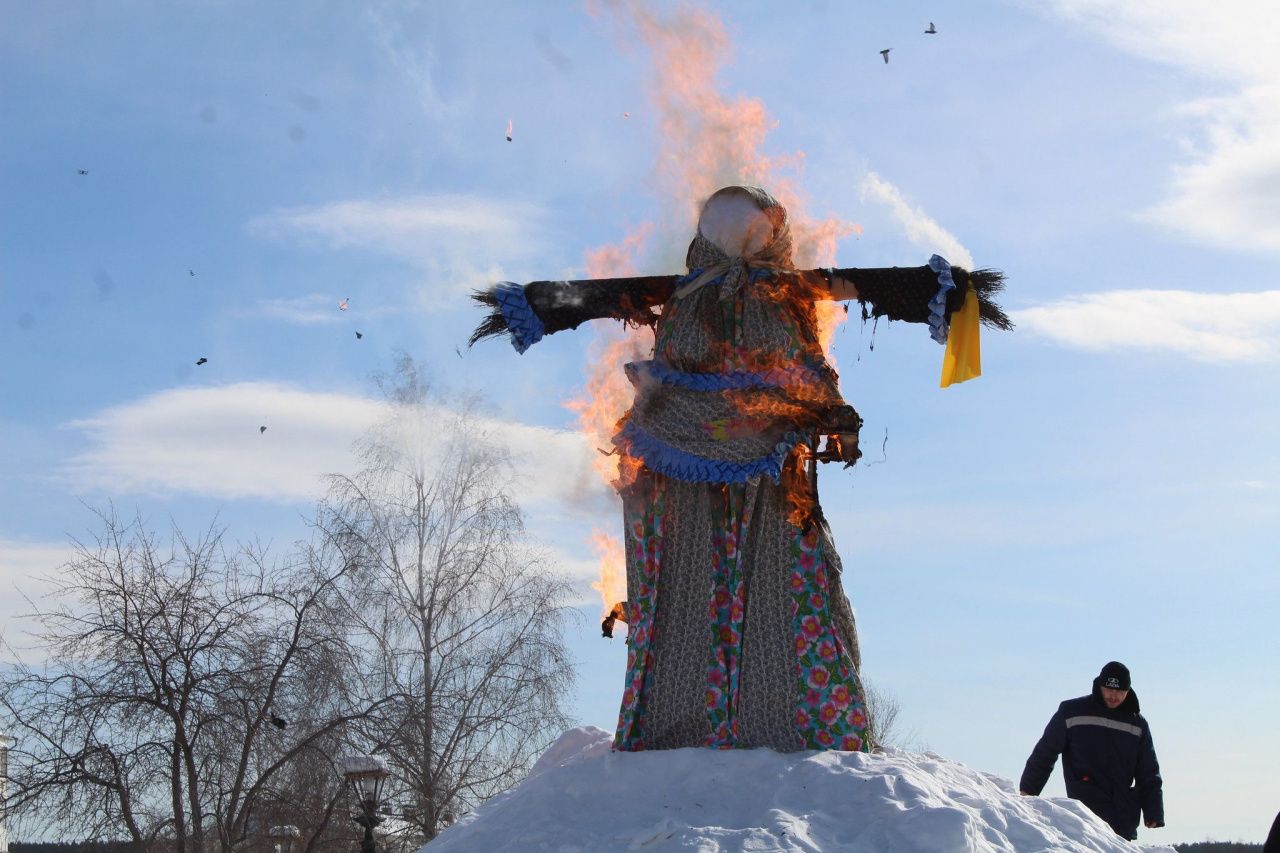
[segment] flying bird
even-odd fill
[[[934,22],[930,22],[928,28],[923,32],[926,34],[936,34],[937,32]]]
[[[287,721],[274,714],[271,714],[270,719],[271,724],[278,729],[283,730],[288,726]]]
[[[343,299],[338,306],[340,310],[345,311],[349,310],[349,297]]]
[[[260,434],[264,434],[267,428],[265,425],[259,426]]]
[[[356,330],[355,335],[357,340],[359,340],[363,338],[363,334],[361,332],[357,331]]]
[[[202,365],[207,363],[208,359],[204,357],[200,357],[195,363],[197,366]]]
[[[885,64],[889,64],[889,54],[891,49],[885,49],[880,51],[880,53],[882,56]]]
[[[195,274],[193,270],[189,269],[188,271],[190,277],[195,277]]]
[[[506,131],[506,141],[511,142],[513,138],[513,121],[509,118]]]
[[[80,176],[87,176],[89,173],[89,171],[85,169],[78,169],[77,171]]]

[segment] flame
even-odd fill
[[[567,402],[565,406],[577,414],[579,428],[601,452],[593,460],[593,467],[605,482],[616,488],[623,487],[632,482],[640,467],[640,462],[613,449],[612,439],[617,430],[618,422],[632,403],[633,390],[622,369],[625,363],[646,358],[652,351],[652,335],[647,329],[617,327],[613,324],[596,324],[597,335],[589,349],[589,366],[585,389],[581,396]],[[586,272],[589,279],[636,275],[637,258],[644,249],[653,231],[652,223],[642,223],[618,244],[603,246],[587,251]]]
[[[777,124],[759,99],[743,96],[729,97],[715,89],[716,74],[731,52],[729,37],[721,20],[710,12],[685,7],[665,17],[638,0],[586,0],[591,16],[608,15],[619,28],[619,40],[629,45],[638,40],[650,50],[654,74],[651,97],[656,108],[661,146],[657,161],[657,192],[667,202],[658,239],[652,222],[641,224],[619,243],[592,249],[586,256],[587,276],[595,278],[638,275],[638,258],[648,248],[654,272],[672,273],[657,258],[681,258],[695,228],[701,202],[717,189],[734,183],[765,187],[787,208],[792,230],[794,264],[800,269],[834,265],[838,240],[863,231],[860,225],[832,216],[821,218],[810,215],[796,180],[804,165],[804,152],[772,156],[762,153],[764,139]],[[652,334],[646,329],[617,329],[612,323],[609,331],[599,330],[591,350],[585,392],[566,406],[577,413],[580,428],[601,451],[612,451],[611,439],[634,394],[621,366],[627,361],[647,358],[652,350]],[[631,483],[641,463],[618,452],[606,456],[602,452],[593,462],[602,479],[615,486]],[[824,302],[814,305],[819,341],[829,360],[834,331],[848,316],[838,303]],[[602,591],[606,612],[624,593],[604,591],[611,582],[604,575],[594,586]],[[803,492],[807,482],[787,491]]]
[[[657,112],[662,145],[657,166],[662,195],[673,202],[673,214],[665,224],[668,233],[664,235],[680,254],[694,232],[701,202],[718,188],[736,183],[765,187],[787,208],[792,229],[794,262],[799,270],[834,265],[838,240],[862,232],[861,226],[834,216],[820,218],[810,215],[796,179],[804,164],[804,152],[770,156],[761,151],[766,136],[777,124],[759,99],[742,96],[730,98],[715,89],[716,74],[732,50],[723,22],[711,12],[684,7],[665,19],[643,2],[588,0],[588,11],[597,17],[605,8],[624,31],[619,34],[629,44],[636,37],[651,50],[655,78],[651,93]],[[834,330],[848,315],[834,302],[818,305],[818,335],[829,358]]]
[[[624,487],[633,481],[640,463],[613,448],[612,439],[617,430],[618,422],[632,402],[633,390],[624,373],[624,363],[645,358],[644,346],[652,346],[642,338],[640,329],[600,334],[590,347],[588,358],[591,366],[583,395],[567,402],[565,406],[577,414],[579,428],[599,451],[593,459],[593,467],[605,482],[616,488]]]
[[[600,564],[600,578],[590,585],[601,594],[604,614],[611,613],[616,603],[626,598],[625,558],[622,544],[617,538],[595,529],[590,538],[591,545]],[[624,618],[619,613],[616,618]]]
[[[637,258],[651,237],[654,229],[653,224],[645,222],[639,225],[618,244],[608,245],[589,250],[586,254],[586,273],[589,278],[619,277],[638,275]]]

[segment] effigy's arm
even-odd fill
[[[536,281],[523,286],[509,282],[502,282],[487,290],[474,292],[471,298],[491,310],[471,335],[469,345],[489,337],[509,335],[516,350],[521,354],[545,335],[576,327],[587,320],[609,318],[642,325],[652,325],[658,318],[652,309],[665,303],[670,297],[679,276],[655,276],[568,281]]]
[[[1004,289],[1004,275],[999,271],[987,269],[970,272],[961,267],[949,265],[936,256],[941,263],[915,267],[865,268],[835,268],[830,271],[829,297],[839,301],[855,299],[868,308],[871,316],[918,323],[929,323],[939,307],[946,319],[962,308],[970,290],[977,296],[981,323],[991,328],[1010,330],[1013,324],[993,298]],[[947,287],[947,279],[955,286]]]
[[[863,305],[863,315],[929,324],[931,337],[940,344],[946,344],[941,381],[942,388],[981,375],[979,325],[1002,330],[1010,330],[1013,324],[993,298],[1004,288],[1004,276],[999,271],[987,269],[972,272],[951,264],[935,254],[926,266],[903,268],[840,268],[821,271],[826,281],[826,297],[837,300],[856,299]]]

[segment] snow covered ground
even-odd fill
[[[1174,851],[1171,847],[1133,845],[1120,839],[1075,800],[1019,797],[1012,781],[971,769],[933,754],[888,750],[883,754],[827,752],[778,753],[768,750],[721,751],[693,749],[632,753],[612,753],[610,734],[592,726],[568,730],[542,757],[522,785],[494,799],[441,834],[423,853],[458,853],[465,851],[548,851],[566,853],[625,850],[768,851],[866,851],[870,853],[984,853],[988,851]]]

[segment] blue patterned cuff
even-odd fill
[[[929,268],[938,275],[939,287],[937,292],[930,300],[928,305],[930,314],[928,322],[930,327],[930,334],[932,339],[939,344],[945,344],[948,336],[948,324],[946,316],[946,308],[947,296],[956,286],[952,278],[951,266],[947,260],[940,255],[934,254],[929,261]]]
[[[614,439],[614,443],[630,455],[641,459],[649,469],[674,479],[690,482],[723,483],[744,483],[763,474],[778,484],[785,460],[803,436],[797,432],[787,433],[768,455],[745,462],[733,462],[704,458],[664,443],[629,421]]]
[[[788,388],[815,384],[827,377],[821,366],[815,366],[800,364],[757,371],[737,370],[719,373],[697,373],[680,371],[656,360],[629,362],[623,366],[632,384],[639,384],[647,379],[666,385],[694,391],[719,392],[734,390]]]
[[[495,296],[510,333],[513,346],[520,355],[545,335],[545,326],[526,299],[523,286],[510,282],[497,283],[494,289]]]

